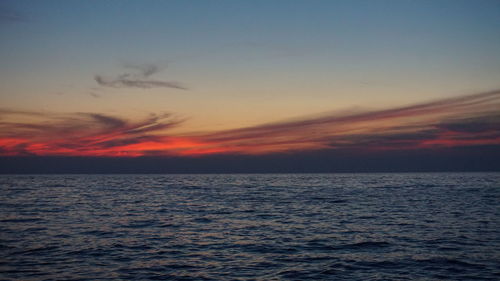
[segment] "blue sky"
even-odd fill
[[[242,128],[275,122],[317,117],[326,114],[380,110],[497,90],[500,85],[500,1],[494,0],[426,0],[266,1],[16,1],[1,0],[0,5],[0,98],[3,108],[11,112],[41,111],[51,114],[108,114],[131,120],[138,120],[152,114],[175,116],[184,125],[168,127],[174,132],[186,134]],[[84,123],[99,115],[86,115]]]
[[[51,93],[62,93],[81,100],[85,108],[95,107],[85,94],[95,86],[94,74],[117,74],[125,64],[155,64],[166,68],[161,77],[181,82],[190,88],[189,101],[185,100],[186,93],[168,93],[171,106],[188,115],[201,107],[193,101],[202,100],[252,105],[267,103],[265,111],[278,112],[280,117],[294,116],[294,110],[301,114],[353,106],[399,104],[488,90],[498,87],[500,72],[500,1],[494,1],[252,1],[1,1],[1,9],[16,12],[22,20],[1,22],[0,37],[3,42],[0,47],[2,100],[13,105],[31,107],[29,100],[37,100],[48,109],[61,110],[68,101],[60,97],[52,97]],[[146,106],[154,107],[161,95],[134,94]],[[134,100],[127,98],[122,101],[125,111]],[[301,102],[318,110],[298,109]],[[117,103],[116,99],[109,100],[109,94],[100,103]],[[278,107],[287,98],[290,106]]]

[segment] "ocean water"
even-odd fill
[[[0,280],[500,280],[500,173],[426,173],[420,174],[320,174],[174,175],[0,175]]]

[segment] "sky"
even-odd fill
[[[477,162],[500,151],[500,0],[443,0],[249,1],[50,1],[0,0],[0,156],[5,159],[47,157],[156,157],[190,161],[207,161],[205,165],[234,166],[237,161],[257,163],[285,157],[306,157],[314,167],[313,153],[324,153],[331,163],[339,159],[363,159],[375,153],[388,159],[403,152],[429,155],[427,159],[449,157],[451,151],[464,162]],[[481,167],[487,170],[499,168],[487,161]],[[201,159],[216,157],[216,162]],[[443,161],[442,169],[451,164]]]

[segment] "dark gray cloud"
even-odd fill
[[[476,126],[484,126],[483,124],[487,118],[491,118],[492,112],[498,112],[500,105],[500,90],[485,92],[471,95],[445,99],[408,106],[367,112],[363,112],[343,115],[329,115],[316,118],[312,118],[292,121],[267,124],[256,126],[218,132],[204,136],[206,139],[212,141],[243,141],[268,139],[272,137],[300,136],[306,136],[310,139],[316,138],[310,132],[325,132],[320,135],[320,140],[326,135],[333,133],[337,134],[342,132],[342,127],[349,127],[349,125],[370,121],[370,122],[379,121],[394,120],[400,118],[421,118],[426,116],[435,115],[451,114],[455,115],[465,114],[477,116],[481,112],[484,116],[482,120],[470,119],[472,116],[465,116],[461,119],[444,123],[438,123],[438,126],[442,126],[441,130],[446,126],[466,126],[474,120],[482,125],[477,124]],[[398,128],[396,135],[403,131],[408,130],[426,129],[436,124],[427,123],[420,125],[410,123]],[[440,121],[445,119],[441,116]]]
[[[500,138],[500,114],[496,112],[482,112],[479,116],[459,117],[451,118],[440,121],[434,124],[428,124],[401,126],[393,128],[387,131],[375,132],[367,134],[357,134],[335,137],[330,138],[331,146],[337,148],[346,148],[353,147],[357,148],[380,147],[395,148],[414,147],[425,141],[432,141],[441,139],[444,135],[450,141],[470,140],[468,141],[479,140],[484,140]]]
[[[455,132],[464,133],[473,133],[492,132],[500,133],[500,113],[496,112],[493,112],[489,114],[483,114],[479,116],[475,116],[467,118],[451,119],[445,121],[435,126],[449,131]]]
[[[159,66],[152,64],[144,64],[140,65],[128,64],[124,66],[125,68],[132,69],[137,71],[144,77],[148,77],[154,74],[158,73],[164,69],[159,67]]]
[[[133,70],[132,72],[126,72],[119,75],[115,77],[108,77],[101,75],[95,75],[94,79],[99,85],[104,87],[121,88],[137,88],[141,89],[160,88],[172,88],[186,90],[188,89],[182,85],[178,82],[174,81],[169,81],[153,79],[149,78],[153,75],[161,71],[162,69],[155,65],[151,64],[145,64],[143,65],[129,65],[125,66],[125,68]]]
[[[366,134],[361,134],[342,136],[333,139],[330,145],[335,148],[366,148],[375,147],[379,148],[390,147],[394,148],[396,147],[400,148],[405,147],[413,147],[423,141],[435,139],[439,137],[441,132],[436,129],[424,129],[414,132],[386,132]]]
[[[0,115],[5,120],[0,119],[0,138],[6,138],[41,139],[71,139],[73,143],[78,139],[80,143],[75,143],[81,145],[87,143],[93,143],[105,141],[109,138],[117,139],[118,138],[131,138],[135,139],[136,136],[144,137],[149,133],[153,133],[179,125],[183,120],[175,119],[169,114],[153,114],[149,117],[139,121],[131,122],[125,119],[98,113],[83,113],[61,114],[46,112],[41,112],[19,111],[8,109],[0,109]],[[12,115],[23,116],[36,116],[39,122],[14,122],[5,119]]]
[[[184,120],[172,118],[170,114],[156,115],[134,122],[104,114],[86,113],[61,114],[0,109],[0,140],[4,137],[3,155],[18,155],[27,152],[35,152],[41,155],[102,155],[110,156],[125,155],[196,155],[204,153],[245,154],[271,153],[326,149],[360,151],[420,149],[434,147],[493,145],[500,145],[500,91],[489,92],[409,106],[366,112],[351,112],[263,125],[223,131],[194,133],[181,135],[165,134],[165,130],[180,125]],[[157,70],[144,68],[141,73],[153,73]]]

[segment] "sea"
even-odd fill
[[[0,175],[0,280],[500,280],[500,173],[375,173],[371,174],[216,174],[194,175]]]

